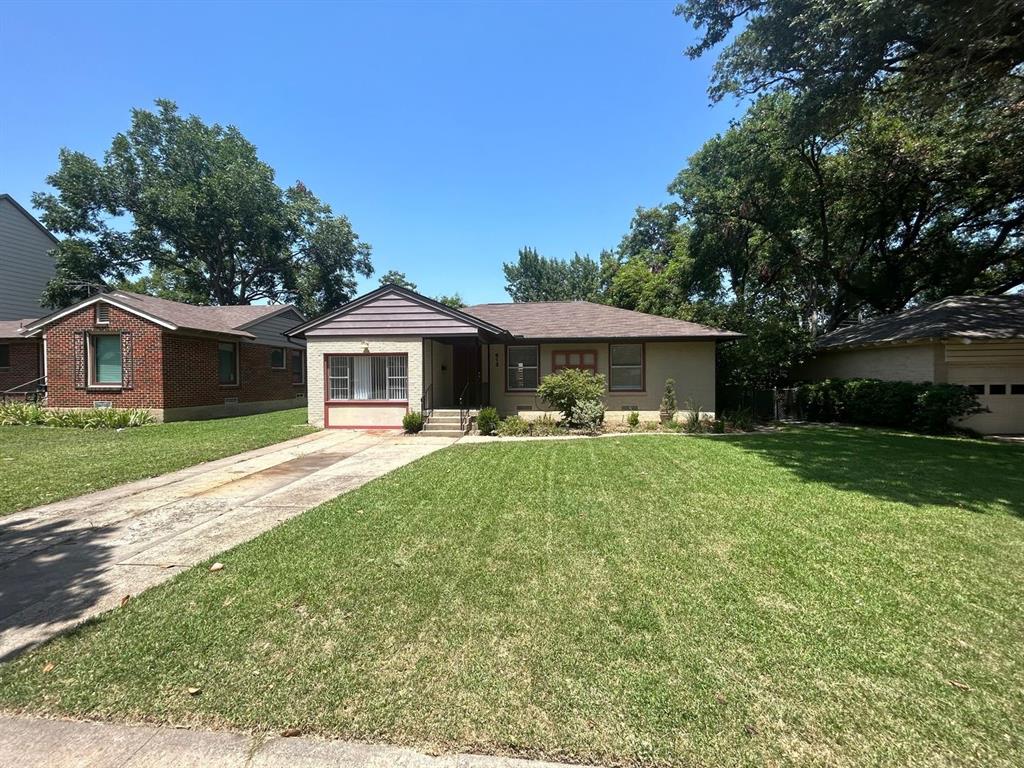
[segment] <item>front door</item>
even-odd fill
[[[459,406],[459,399],[464,391],[466,395],[466,405],[475,407],[479,405],[481,373],[480,369],[481,359],[479,346],[475,343],[453,345],[453,396],[455,400],[454,406]]]

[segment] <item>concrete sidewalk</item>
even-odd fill
[[[114,724],[0,715],[0,766],[14,768],[192,768],[311,768],[315,767],[350,768],[556,768],[561,764],[504,757],[462,754],[458,755],[432,756],[404,748],[301,737],[285,738],[274,736],[268,738],[228,732],[195,731],[151,726]]]
[[[136,595],[185,569],[254,537],[285,520],[449,444],[454,440],[349,431],[325,431],[145,480],[0,517],[0,661],[10,657],[116,605],[127,595]]]

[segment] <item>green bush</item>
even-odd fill
[[[627,418],[627,423],[630,428],[634,429],[638,427],[640,423],[639,411],[631,411]]]
[[[674,379],[670,378],[665,381],[663,397],[661,401],[660,408],[661,413],[666,415],[671,419],[678,409],[676,392]]]
[[[583,400],[574,404],[566,421],[567,426],[594,434],[599,432],[604,420],[605,412],[603,403],[599,400]]]
[[[413,411],[406,414],[403,418],[403,427],[405,431],[410,434],[415,434],[420,432],[424,426],[424,418],[422,413]]]
[[[493,435],[497,429],[500,419],[497,409],[493,407],[485,407],[480,410],[477,416],[477,429],[481,435]]]
[[[753,411],[749,408],[743,407],[723,414],[723,419],[726,426],[735,430],[744,431],[751,431],[756,421]]]
[[[498,425],[497,434],[501,436],[522,436],[530,434],[530,424],[526,420],[516,414],[515,416],[510,416],[505,419]]]
[[[154,419],[147,409],[90,409],[61,411],[43,408],[33,403],[9,403],[0,406],[0,425],[41,425],[45,426],[87,429],[119,429],[142,426],[153,423]]]
[[[976,396],[962,385],[918,383],[869,379],[832,379],[799,385],[797,395],[797,401],[804,417],[811,421],[840,422],[939,433],[951,431],[953,420],[984,411]]]
[[[568,426],[576,428],[588,428],[596,412],[595,404],[601,407],[601,421],[603,421],[603,407],[600,400],[605,390],[605,376],[586,370],[567,368],[556,373],[545,376],[537,390],[538,396],[560,413]],[[578,424],[574,422],[574,410],[580,403],[587,403],[586,409],[578,412],[585,423]]]

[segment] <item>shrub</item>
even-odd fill
[[[553,418],[545,414],[540,418],[527,422],[530,430],[530,434],[536,436],[548,436],[560,433],[564,431]]]
[[[726,427],[741,431],[748,431],[752,430],[756,420],[753,411],[749,408],[740,408],[733,411],[722,414]]]
[[[406,414],[403,418],[403,427],[405,431],[410,434],[415,434],[420,432],[424,426],[424,418],[422,413],[413,411]]]
[[[676,392],[674,379],[670,378],[665,381],[664,392],[660,407],[661,412],[668,415],[670,419],[678,409]]]
[[[725,432],[725,421],[720,418],[712,421],[712,427],[711,431],[716,434],[721,434]]]
[[[639,411],[631,411],[627,418],[627,423],[629,427],[634,429],[638,427],[640,423]]]
[[[11,403],[0,406],[0,425],[42,425],[50,427],[59,427],[89,429],[119,429],[142,426],[153,423],[154,419],[147,409],[91,409],[60,411],[42,408],[36,404],[24,403]]]
[[[572,408],[566,422],[571,428],[584,430],[591,433],[599,432],[604,420],[605,411],[604,406],[600,400],[585,400],[576,403]]]
[[[477,419],[477,428],[481,435],[493,435],[497,429],[500,419],[497,409],[493,407],[485,407],[478,412]]]
[[[976,396],[965,387],[959,385],[920,383],[866,379],[832,379],[798,386],[797,399],[805,418],[814,421],[832,421],[938,433],[950,431],[953,420],[984,411]]]
[[[690,403],[686,403],[687,410],[682,422],[682,430],[689,433],[697,433],[707,431],[705,421],[702,415],[700,406]]]
[[[516,416],[510,416],[500,422],[497,428],[497,434],[501,436],[521,436],[530,434],[530,426],[528,422],[517,414]]]
[[[979,402],[976,395],[964,386],[945,384],[935,384],[927,387],[916,396],[913,423],[913,428],[930,433],[940,433],[949,430],[951,421],[955,419],[987,411]]]
[[[573,406],[582,401],[600,400],[605,390],[605,377],[587,370],[567,368],[556,373],[545,376],[537,390],[537,395],[568,419]]]

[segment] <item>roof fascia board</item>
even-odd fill
[[[34,331],[52,323],[64,317],[101,301],[108,303],[124,311],[154,323],[169,330],[178,330],[178,326],[164,319],[155,316],[124,303],[106,293],[100,293],[37,320],[24,327],[29,331]]]

